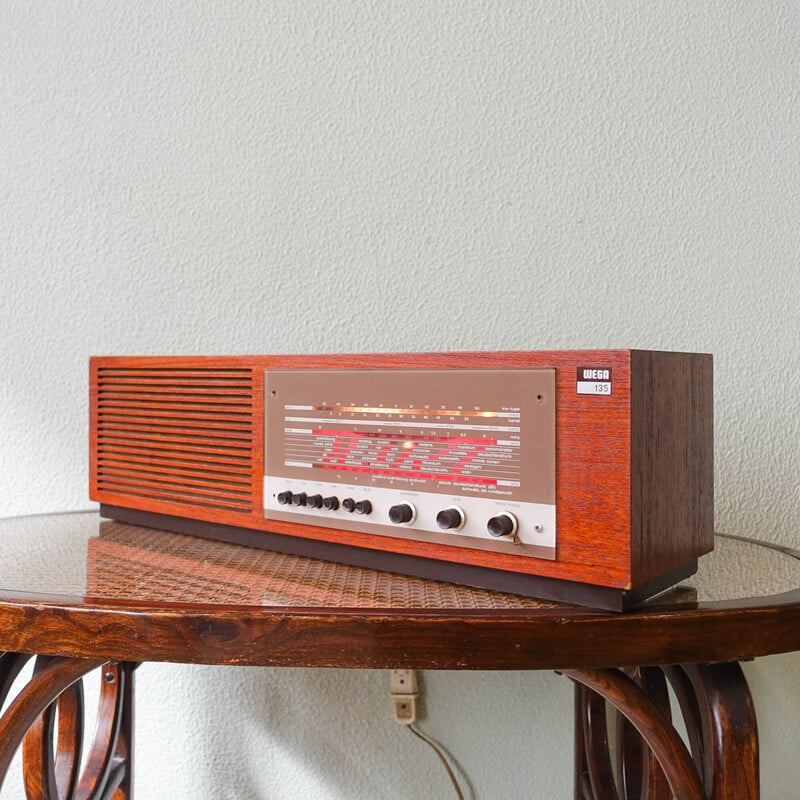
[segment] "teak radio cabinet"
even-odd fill
[[[608,350],[274,356],[154,357],[94,357],[90,364],[90,496],[113,519],[381,569],[607,609],[626,610],[693,573],[699,558],[713,547],[713,363],[709,354],[620,349]],[[434,497],[453,509],[471,502],[482,504],[458,533],[390,523],[374,498],[381,493],[403,500],[401,488],[413,505]],[[372,497],[375,513],[347,514],[341,508],[287,513],[278,503],[288,480],[299,482],[294,498],[346,488]],[[434,448],[417,467],[387,470],[376,445],[368,452],[359,450],[365,443],[399,438],[419,452]],[[496,469],[479,452],[447,470],[435,447],[453,447],[467,429],[495,450]],[[525,505],[551,511],[495,539],[486,534],[487,508],[495,507],[513,520]],[[479,408],[489,416],[502,413],[508,401],[517,410],[517,427],[481,427],[480,412],[465,426],[462,409]],[[342,434],[357,438],[359,456],[335,467],[337,442],[324,443]],[[583,373],[607,376],[607,394],[585,394]],[[516,388],[522,376],[538,373],[548,378],[538,390]],[[292,453],[284,444],[284,432],[303,440]],[[533,476],[539,464],[548,466],[548,481]],[[393,404],[400,417],[385,419]],[[425,412],[425,404],[450,411]],[[480,517],[483,531],[470,530]]]

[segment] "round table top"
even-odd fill
[[[739,660],[800,649],[800,559],[797,553],[749,541],[717,537],[714,552],[701,558],[697,574],[636,610],[624,613],[607,612],[281,554],[105,520],[91,512],[0,519],[0,650],[114,660],[285,666],[447,669],[556,669]]]

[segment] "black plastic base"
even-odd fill
[[[697,559],[648,582],[628,590],[500,570],[348,545],[220,524],[122,507],[102,504],[99,509],[102,516],[123,522],[290,554],[453,583],[613,611],[630,610],[696,572]]]

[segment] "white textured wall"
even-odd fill
[[[102,353],[208,353],[591,347],[620,346],[711,351],[716,357],[717,516],[719,529],[799,544],[800,330],[800,191],[800,18],[793,2],[623,2],[275,2],[6,0],[0,17],[0,515],[86,507],[87,357]],[[384,673],[147,666],[140,672],[137,784],[140,798],[226,798],[423,799],[448,796],[440,768],[415,740],[389,722]],[[426,673],[428,730],[443,739],[467,769],[480,800],[568,797],[570,781],[570,689],[551,674]],[[798,776],[794,754],[800,704],[798,657],[761,660],[747,668],[761,709],[765,800],[795,795]],[[187,697],[209,710],[185,708]]]

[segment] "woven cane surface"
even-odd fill
[[[88,594],[98,596],[124,596],[175,602],[342,608],[433,608],[478,609],[538,608],[555,605],[517,596],[284,554],[112,522],[103,522],[99,537],[90,541]]]
[[[103,520],[94,512],[0,519],[0,593],[31,593],[73,598],[75,602],[103,598],[128,601],[332,608],[492,610],[552,608],[558,604],[512,595],[278,553]],[[714,552],[700,558],[699,573],[650,603],[658,605],[697,600],[726,600],[787,592],[800,587],[800,559],[796,554],[776,551],[757,544],[718,538]]]

